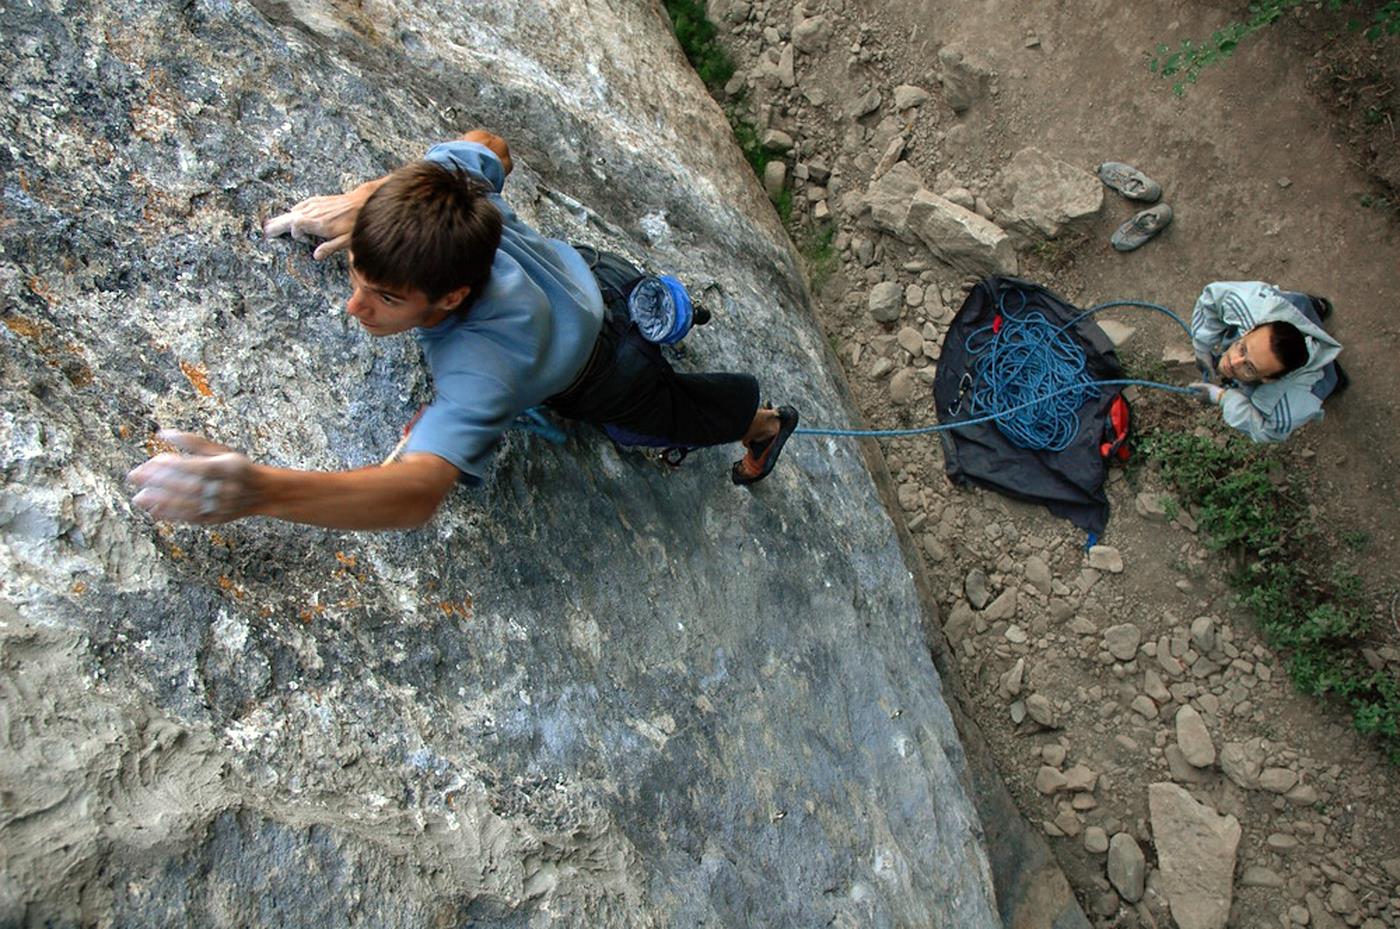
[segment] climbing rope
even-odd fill
[[[516,429],[537,435],[554,444],[565,444],[567,437],[563,430],[549,421],[544,414],[542,407],[532,407],[519,415],[511,426]]]
[[[1191,395],[1189,387],[1131,378],[1095,380],[1088,374],[1085,351],[1069,332],[1077,322],[1111,307],[1147,308],[1172,318],[1190,338],[1190,328],[1175,312],[1158,304],[1130,300],[1110,301],[1091,307],[1061,326],[1054,326],[1042,313],[1026,310],[1028,298],[1024,290],[1006,290],[999,298],[997,320],[970,333],[963,344],[977,369],[977,376],[965,375],[970,401],[968,419],[905,429],[849,429],[797,428],[793,434],[821,436],[893,437],[916,436],[994,422],[1012,443],[1024,448],[1060,451],[1068,447],[1078,431],[1078,409],[1104,386],[1140,386]],[[1006,299],[1013,294],[1020,296],[1020,306],[1009,307]]]
[[[1079,428],[1077,410],[1104,386],[1137,386],[1190,395],[1194,392],[1188,387],[1132,378],[1095,380],[1088,374],[1085,351],[1069,332],[1081,320],[1110,308],[1125,307],[1153,310],[1174,320],[1190,339],[1191,329],[1181,317],[1165,306],[1144,301],[1120,300],[1097,304],[1057,328],[1040,312],[1026,311],[1028,296],[1024,290],[1006,289],[998,299],[998,321],[971,332],[963,344],[979,370],[975,379],[970,377],[970,418],[947,423],[899,429],[796,428],[793,435],[884,438],[917,436],[995,422],[1008,439],[1023,448],[1062,451],[1071,444]],[[512,425],[559,445],[565,441],[565,433],[550,422],[536,406],[520,416]],[[1019,295],[1021,303],[1013,309],[1006,304],[1008,296]]]

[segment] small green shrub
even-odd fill
[[[663,0],[677,39],[687,57],[712,94],[718,94],[736,71],[733,60],[718,40],[718,30],[706,17],[703,4],[694,0]],[[762,180],[767,163],[780,154],[764,145],[757,127],[742,113],[739,104],[741,100],[736,96],[725,108],[726,115],[741,151],[757,176]],[[785,188],[773,202],[785,226],[791,223],[793,203],[791,190]]]
[[[1239,566],[1231,578],[1270,646],[1287,653],[1286,669],[1299,692],[1341,700],[1350,708],[1356,730],[1375,738],[1392,762],[1400,763],[1400,687],[1392,676],[1372,670],[1361,657],[1361,649],[1370,636],[1372,620],[1360,577],[1338,566],[1326,538],[1309,520],[1304,494],[1286,474],[1276,447],[1260,446],[1232,435],[1221,443],[1210,437],[1156,430],[1142,442],[1143,457],[1156,465],[1184,503],[1198,508],[1198,518],[1212,549],[1235,557]]]
[[[780,218],[785,226],[789,225],[792,221],[793,201],[793,194],[791,188],[784,187],[773,201]]]
[[[1232,22],[1213,33],[1208,40],[1200,41],[1183,39],[1175,51],[1162,42],[1148,58],[1148,69],[1166,79],[1173,79],[1172,91],[1179,96],[1184,94],[1187,85],[1196,83],[1203,70],[1232,56],[1244,39],[1279,20],[1287,10],[1306,4],[1338,12],[1345,6],[1360,6],[1363,0],[1256,0],[1248,6],[1248,15],[1244,20]],[[1361,31],[1372,41],[1400,34],[1400,0],[1390,0],[1374,10],[1368,23],[1352,19],[1347,23],[1349,29]]]
[[[736,107],[726,107],[726,113],[738,144],[742,153],[758,177],[762,178],[766,165],[775,153],[762,144],[758,129],[741,115]]]
[[[717,28],[707,19],[703,3],[692,0],[664,0],[664,5],[670,17],[674,33],[687,58],[705,84],[712,92],[723,88],[735,72],[735,66],[732,59],[717,39]]]
[[[827,223],[817,228],[809,230],[801,236],[798,242],[798,250],[803,260],[812,290],[819,293],[840,263],[833,244],[836,230],[834,225]]]

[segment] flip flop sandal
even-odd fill
[[[1134,167],[1121,162],[1107,162],[1100,165],[1097,170],[1098,176],[1104,184],[1129,199],[1150,203],[1158,202],[1162,194],[1161,186]]]
[[[1160,204],[1138,213],[1119,227],[1111,237],[1111,246],[1121,252],[1128,252],[1140,247],[1171,223],[1174,213],[1168,204]]]
[[[779,431],[775,436],[764,443],[751,446],[743,458],[733,463],[731,470],[731,479],[734,484],[742,486],[751,485],[765,478],[772,470],[785,443],[797,426],[799,417],[798,410],[789,406],[781,406],[777,411],[779,418]]]

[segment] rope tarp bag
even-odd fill
[[[982,280],[970,290],[944,339],[933,389],[940,423],[952,423],[986,414],[997,406],[1022,406],[1021,415],[940,432],[947,474],[955,484],[973,483],[1018,499],[1039,503],[1089,533],[1103,534],[1110,508],[1103,487],[1110,458],[1126,459],[1130,412],[1118,386],[1094,386],[1094,381],[1124,377],[1111,341],[1090,317],[1072,323],[1082,311],[1041,285],[1014,278],[995,276]],[[1025,405],[1038,389],[1048,399]]]

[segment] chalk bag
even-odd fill
[[[695,321],[692,302],[683,284],[677,279],[668,275],[648,275],[637,282],[628,299],[629,314],[641,334],[650,342],[669,345],[680,341],[690,330]]]

